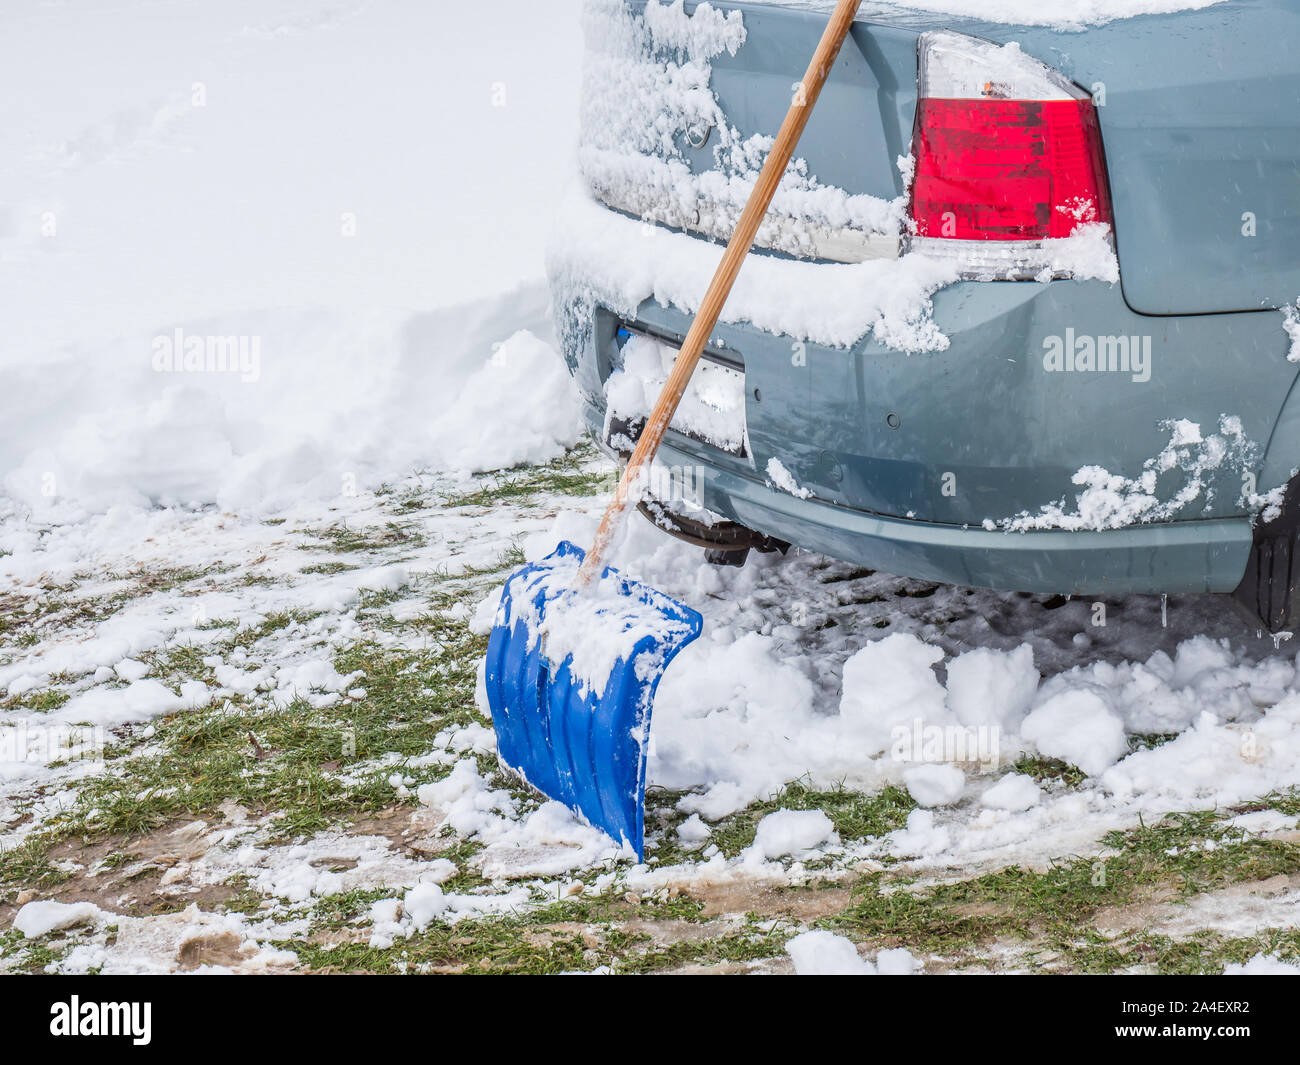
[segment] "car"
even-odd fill
[[[710,550],[713,561],[743,562],[747,550],[799,547],[895,574],[969,586],[1070,595],[1229,593],[1272,633],[1295,626],[1300,452],[1300,108],[1300,3],[1247,0],[1079,26],[1022,25],[873,6],[859,14],[664,446],[641,509],[665,530]],[[588,0],[578,190],[565,206],[548,262],[558,334],[594,436],[610,454],[626,456],[680,342],[823,28],[830,6]]]

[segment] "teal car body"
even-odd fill
[[[700,471],[701,504],[714,515],[764,536],[897,574],[973,586],[1068,594],[1236,592],[1271,630],[1290,625],[1291,554],[1300,507],[1287,489],[1300,463],[1300,403],[1286,314],[1300,296],[1300,106],[1300,4],[1245,0],[1067,32],[865,6],[797,152],[827,186],[891,201],[909,194],[897,160],[911,149],[918,108],[918,48],[926,32],[952,31],[999,46],[1012,41],[1095,100],[1109,186],[1118,280],[959,280],[933,293],[931,314],[948,347],[921,353],[895,350],[869,332],[847,345],[815,344],[740,320],[717,327],[714,348],[744,369],[747,448],[739,455],[671,431],[661,459]],[[741,135],[774,134],[824,23],[826,6],[721,5],[744,18],[745,42],[711,61],[710,89]],[[555,282],[558,330],[593,432],[611,450],[604,388],[631,329],[671,343],[684,337],[692,316],[670,303],[647,298],[632,313],[576,296],[571,276]],[[1079,498],[1081,470],[1092,468],[1148,485],[1155,502],[1138,520],[1094,527],[1023,520]],[[1242,446],[1230,460],[1195,471],[1200,490],[1187,506],[1168,505],[1187,483],[1188,471],[1151,465],[1170,443],[1170,425],[1191,422],[1210,434],[1228,417]],[[1126,341],[1133,357],[1114,371],[1044,372],[1062,337]],[[716,165],[717,154],[685,137],[679,157],[697,174]],[[783,491],[767,473],[775,458],[801,488]],[[791,365],[791,344],[801,344],[800,366]]]

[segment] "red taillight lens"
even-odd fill
[[[1079,224],[1111,221],[1098,120],[1091,99],[1014,100],[923,98],[919,100],[914,141],[915,170],[912,210],[918,236],[973,240],[1034,240],[1069,236]]]

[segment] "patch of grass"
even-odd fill
[[[359,889],[323,897],[315,901],[312,908],[313,930],[328,929],[332,930],[341,929],[367,914],[372,904],[380,900],[403,894],[402,888],[382,887],[369,889]]]
[[[332,717],[315,711],[302,699],[285,707],[259,711],[232,701],[220,709],[182,713],[155,723],[156,731],[148,751],[110,764],[107,772],[86,780],[72,809],[55,822],[65,834],[137,836],[183,816],[202,816],[229,799],[256,810],[283,810],[276,826],[289,835],[317,830],[345,811],[378,808],[393,798],[384,772],[378,768],[352,777],[322,767],[339,761],[353,734],[347,716]]]
[[[6,898],[11,900],[15,888],[51,887],[67,879],[69,875],[51,862],[48,855],[48,843],[43,839],[30,837],[15,846],[0,850],[0,887],[6,890]]]
[[[1073,858],[1041,872],[1012,867],[969,880],[934,885],[920,890],[876,872],[855,887],[854,902],[844,913],[821,922],[882,946],[904,945],[949,955],[1002,937],[1039,942],[1068,962],[1097,966],[1110,944],[1088,925],[1103,908],[1156,899],[1184,898],[1237,883],[1300,871],[1300,847],[1282,841],[1248,838],[1225,823],[1223,813],[1207,811],[1166,816],[1158,824],[1110,834],[1102,841],[1110,852],[1099,858]]]
[[[140,655],[139,659],[150,667],[150,676],[176,688],[184,681],[197,680],[214,687],[217,683],[213,669],[205,664],[203,659],[213,654],[213,649],[187,645],[180,645],[147,652]]]
[[[456,926],[434,926],[408,940],[401,940],[388,948],[371,947],[368,942],[353,942],[326,946],[289,941],[279,945],[296,952],[301,962],[316,972],[350,972],[391,973],[440,971],[476,974],[550,974],[591,967],[586,961],[586,946],[580,933],[572,932],[525,938],[515,921],[463,922]]]
[[[6,972],[35,974],[44,972],[46,967],[63,959],[71,949],[71,944],[67,943],[58,949],[51,948],[45,938],[29,940],[19,931],[11,929],[0,934],[0,957],[5,963],[4,968]]]
[[[1058,759],[1022,755],[1014,765],[1015,772],[1028,775],[1040,783],[1060,782],[1071,787],[1078,787],[1088,777],[1083,771]]]
[[[546,465],[525,467],[484,478],[475,490],[444,498],[443,505],[450,508],[471,507],[491,507],[506,503],[517,503],[545,495],[556,495],[572,497],[587,497],[612,490],[615,482],[612,466],[592,465],[602,456],[590,443],[583,443]]]
[[[740,929],[721,925],[718,937],[702,936],[657,947],[645,932],[628,933],[622,926],[633,918],[641,922],[699,919],[701,905],[688,898],[635,900],[607,894],[593,898],[579,897],[551,903],[526,913],[434,923],[387,948],[370,947],[367,936],[359,942],[320,944],[298,940],[282,943],[314,971],[387,973],[445,971],[484,974],[541,974],[590,969],[607,964],[621,972],[652,972],[688,964],[772,956],[783,950],[785,937],[747,925]],[[376,894],[359,892],[337,904],[315,909],[323,919],[321,928],[345,928],[378,897],[392,897],[393,891]]]
[[[86,780],[76,804],[63,817],[62,833],[132,835],[147,832],[179,816],[202,816],[228,799],[254,810],[277,811],[275,831],[290,836],[317,831],[355,813],[379,809],[395,801],[388,777],[399,770],[429,781],[447,771],[439,767],[408,771],[400,759],[426,754],[440,731],[480,720],[473,701],[477,664],[486,650],[486,638],[471,635],[460,622],[439,632],[440,644],[428,649],[387,648],[367,640],[339,650],[334,665],[341,674],[362,673],[367,698],[318,710],[301,698],[285,706],[258,707],[236,698],[222,706],[186,712],[157,721],[148,754],[114,761],[107,772]],[[156,669],[167,679],[210,679],[197,648],[173,648],[156,658]],[[228,646],[249,647],[305,617],[287,613],[270,616],[259,626],[232,635]]]
[[[909,812],[916,806],[914,800],[902,789],[889,785],[876,794],[869,795],[845,789],[817,790],[803,782],[795,782],[788,785],[778,794],[719,822],[711,828],[710,840],[728,857],[734,857],[753,843],[758,823],[768,814],[780,809],[801,810],[822,810],[830,818],[843,841],[877,838],[904,826]]]
[[[751,927],[739,932],[732,932],[700,940],[682,940],[633,954],[629,957],[614,960],[613,965],[618,973],[645,974],[679,968],[689,965],[707,965],[728,962],[751,962],[779,956],[783,953],[790,933],[774,929],[765,931]]]
[[[9,711],[26,710],[40,713],[53,711],[62,707],[70,699],[70,692],[58,687],[36,688],[21,695],[0,699],[0,709]]]
[[[342,554],[381,552],[397,547],[419,548],[426,542],[424,535],[413,522],[388,522],[381,526],[369,526],[362,528],[349,528],[345,523],[339,523],[320,530],[305,533],[321,542],[326,550]],[[303,550],[317,550],[319,545],[304,545]]]
[[[237,648],[249,651],[260,641],[277,633],[293,624],[307,624],[320,615],[316,613],[298,610],[272,612],[260,624],[235,631],[234,635],[216,647],[216,651],[224,655]]]
[[[1247,803],[1233,808],[1232,813],[1241,814],[1273,810],[1284,816],[1300,816],[1300,787],[1295,787],[1283,792],[1273,792],[1253,802]]]
[[[1179,939],[1145,930],[1108,940],[1077,947],[1071,953],[1072,969],[1084,973],[1106,973],[1134,969],[1150,970],[1163,975],[1196,975],[1219,974],[1230,964],[1242,964],[1259,954],[1272,955],[1293,962],[1300,960],[1300,929],[1269,929],[1250,937],[1229,937],[1207,929]]]
[[[313,564],[302,568],[299,572],[305,575],[330,575],[358,569],[358,566],[339,561],[331,561],[322,563]]]

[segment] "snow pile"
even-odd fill
[[[931,667],[945,658],[942,649],[907,634],[897,633],[867,644],[847,661],[843,668],[843,689],[839,711],[848,738],[862,754],[879,755],[892,747],[900,729],[909,733],[915,721],[934,726],[947,726],[954,720],[945,705],[946,693]]]
[[[1183,419],[1164,422],[1161,427],[1170,433],[1169,442],[1158,455],[1145,461],[1142,474],[1131,479],[1097,466],[1083,467],[1072,476],[1073,483],[1084,488],[1071,508],[1064,499],[1042,507],[1037,515],[1025,512],[1012,519],[983,521],[984,528],[1022,532],[1031,530],[1062,529],[1070,531],[1116,529],[1142,522],[1171,520],[1199,499],[1205,507],[1213,500],[1212,476],[1222,468],[1246,472],[1254,468],[1260,446],[1247,438],[1238,416],[1221,415],[1218,434],[1203,436],[1200,425]],[[1182,486],[1162,503],[1156,490],[1159,477],[1177,470],[1183,475]]]
[[[38,517],[68,520],[121,503],[189,507],[215,502],[226,509],[268,512],[304,499],[332,499],[378,484],[394,470],[429,465],[448,471],[477,471],[550,460],[580,439],[582,428],[574,387],[555,348],[527,330],[511,333],[514,322],[547,333],[541,287],[524,294],[438,315],[425,336],[404,320],[375,321],[364,328],[327,316],[303,323],[295,313],[263,318],[265,365],[255,384],[205,373],[151,374],[146,363],[106,384],[79,372],[59,402],[65,414],[28,438],[23,417],[13,415],[19,430],[0,451],[3,489]],[[31,370],[0,366],[13,387],[0,390],[13,402],[42,389]],[[235,332],[231,324],[214,327],[214,331]]]
[[[417,793],[420,802],[443,815],[445,825],[461,837],[486,843],[480,864],[489,879],[556,875],[630,854],[630,849],[615,844],[606,834],[580,821],[573,812],[559,802],[549,801],[523,816],[507,791],[490,789],[472,758],[459,760],[444,780],[421,786]]]
[[[925,764],[904,770],[902,776],[905,787],[918,804],[923,807],[934,807],[951,805],[959,800],[965,787],[965,776],[961,769],[954,765]]]
[[[32,901],[23,905],[14,916],[12,926],[28,940],[79,925],[99,921],[104,914],[97,905],[88,902],[78,903],[63,903],[52,901]]]
[[[442,470],[484,471],[545,462],[562,454],[581,437],[583,429],[576,392],[554,347],[524,329],[494,348],[486,363],[469,377],[456,400],[433,422],[432,449]]]
[[[916,972],[918,964],[913,955],[904,948],[880,950],[874,965],[859,955],[853,943],[846,938],[824,930],[815,930],[795,936],[787,942],[786,949],[792,960],[798,975],[910,975]]]
[[[318,4],[285,0],[294,34],[246,32],[251,25],[279,23],[258,0],[231,0],[180,22],[157,23],[140,4],[10,19],[0,93],[35,100],[32,122],[0,130],[0,154],[7,162],[4,203],[0,203],[0,258],[9,281],[0,292],[0,491],[42,520],[66,521],[119,506],[217,506],[256,516],[311,500],[337,500],[418,467],[470,471],[546,460],[579,435],[572,385],[552,349],[543,259],[551,208],[572,178],[580,73],[579,0],[505,0],[491,9],[357,8],[340,34]],[[496,39],[490,64],[471,43],[490,38],[504,20],[514,32]],[[151,58],[204,55],[201,73]],[[108,49],[123,60],[88,72],[85,59]],[[450,165],[434,144],[452,144],[474,165]],[[422,41],[448,44],[432,67]],[[356,50],[359,38],[384,41],[384,47]],[[339,123],[350,129],[347,151],[339,150]],[[461,107],[423,106],[420,101],[453,100]],[[414,113],[429,136],[411,136]]]
[[[1009,733],[1016,733],[1037,692],[1040,676],[1034,664],[1033,649],[1027,644],[1023,644],[1008,653],[985,648],[975,648],[952,659],[947,665],[947,703],[959,722],[966,727],[992,726]]]
[[[981,796],[981,805],[996,810],[1002,810],[1015,813],[1022,812],[1036,805],[1042,797],[1042,791],[1033,778],[1023,774],[1012,773],[1003,777]]]
[[[765,816],[758,824],[754,841],[746,856],[757,862],[790,856],[801,857],[811,854],[825,844],[837,845],[839,838],[829,817],[820,810],[796,811],[781,809]]]
[[[1048,757],[1060,759],[1081,769],[1090,776],[1100,774],[1129,750],[1122,720],[1111,711],[1100,696],[1087,690],[1070,690],[1051,697],[1040,705],[1025,719],[1021,731],[1023,738],[1035,745],[1038,752]]]
[[[748,322],[764,330],[830,346],[849,347],[869,332],[889,347],[908,352],[943,350],[949,342],[930,316],[930,295],[960,278],[960,263],[914,251],[898,259],[849,264],[804,262],[755,254],[746,262],[720,318],[727,323]],[[548,260],[548,271],[562,306],[589,307],[597,302],[630,319],[646,298],[694,315],[725,250],[719,245],[643,223],[606,209],[585,195],[574,194],[562,206]]]

